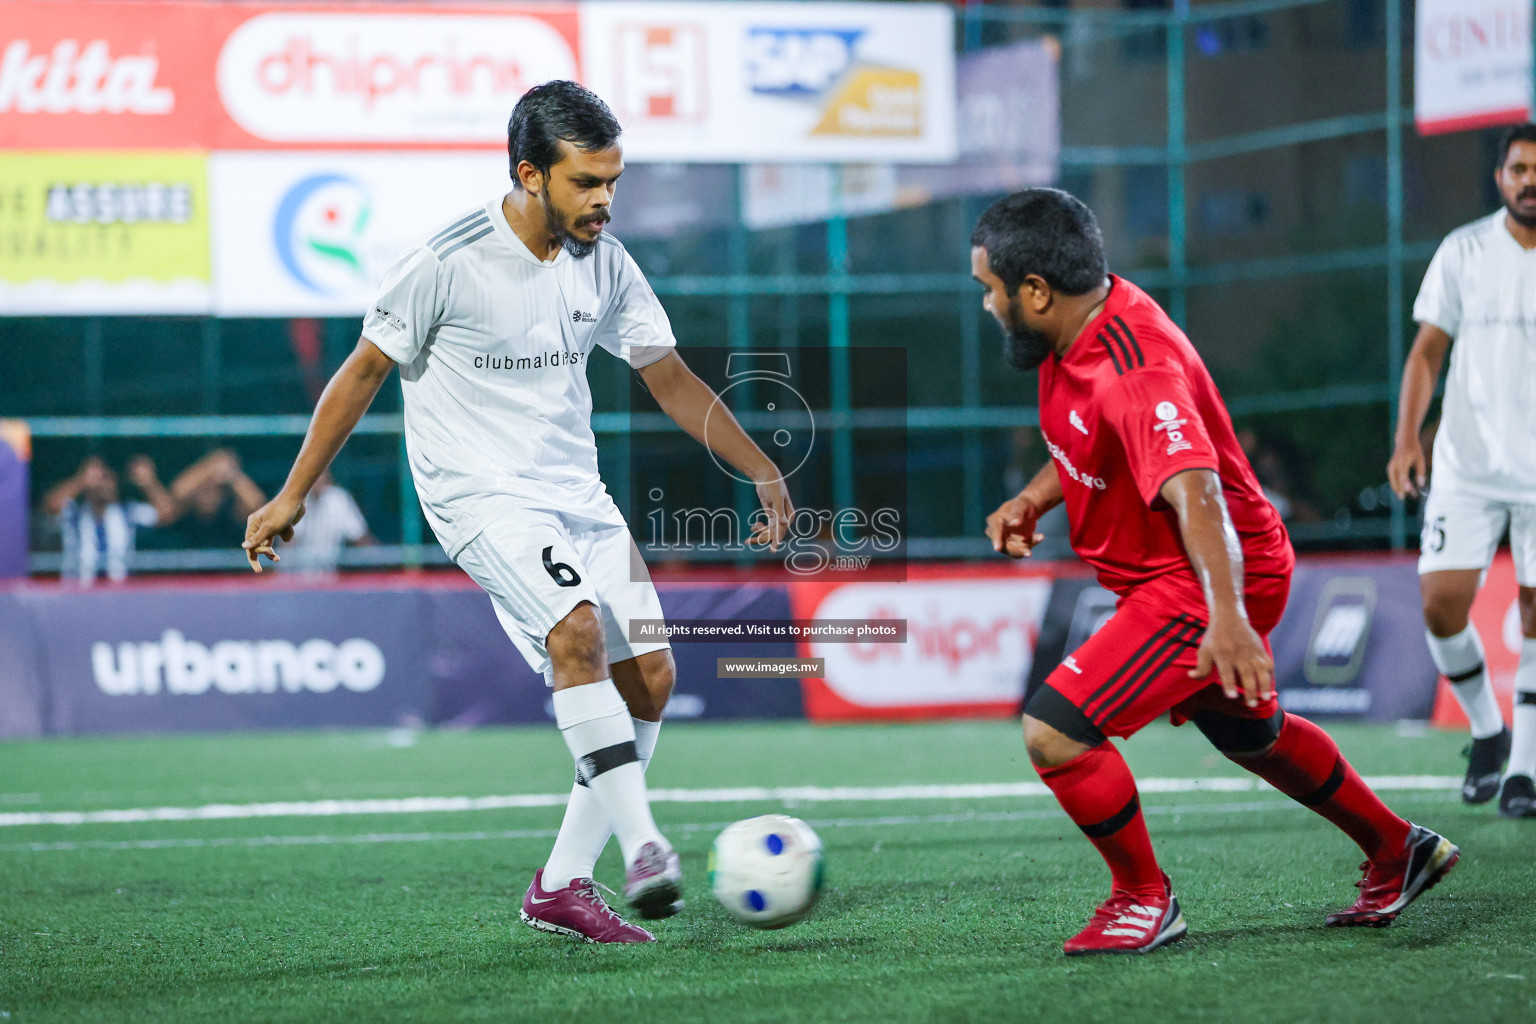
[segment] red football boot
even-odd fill
[[[654,935],[647,930],[626,922],[609,907],[597,891],[596,883],[590,878],[575,879],[567,888],[551,891],[542,889],[542,870],[540,868],[524,897],[520,917],[523,922],[536,929],[583,939],[595,943],[635,943],[656,941]]]
[[[1360,865],[1365,877],[1355,883],[1361,893],[1351,908],[1326,916],[1326,924],[1331,927],[1352,926],[1385,927],[1393,921],[1410,902],[1439,882],[1459,860],[1459,849],[1441,836],[1427,829],[1413,824],[1400,855],[1390,861],[1379,863],[1368,861]]]
[[[1172,893],[1170,880],[1164,873],[1165,897],[1153,898],[1117,892],[1098,908],[1087,926],[1064,944],[1064,952],[1070,956],[1097,954],[1144,954],[1183,937],[1187,930],[1176,896]]]

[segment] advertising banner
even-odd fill
[[[1429,719],[1433,703],[1435,670],[1424,641],[1416,566],[1412,559],[1353,559],[1300,564],[1295,573],[1285,616],[1271,635],[1281,707],[1305,715],[1341,715],[1380,721]]]
[[[18,420],[0,420],[0,578],[25,577],[29,570],[29,527],[31,439],[25,422]]]
[[[810,619],[894,619],[907,621],[906,643],[802,643],[801,655],[825,659],[825,678],[805,680],[805,713],[814,720],[897,719],[1009,714],[1018,709],[1034,656],[1037,637],[1053,584],[1048,574],[976,574],[956,579],[951,567],[949,579],[913,578],[906,582],[800,585],[794,591],[796,617]]]
[[[554,721],[544,677],[534,674],[506,636],[495,615],[489,598],[476,587],[434,590],[429,596],[432,609],[431,673],[436,697],[433,720],[457,726]],[[742,653],[737,643],[677,643],[673,648],[678,680],[665,715],[670,719],[799,718],[803,716],[800,679],[719,679],[716,659]],[[661,586],[657,587],[667,620],[765,618],[778,620],[790,618],[789,594],[782,586]],[[795,656],[794,642],[752,645],[754,656],[786,658]]]
[[[1527,0],[1416,0],[1415,113],[1419,133],[1429,135],[1521,122],[1530,119],[1532,107],[1532,4]]]
[[[1513,560],[1509,552],[1505,549],[1496,555],[1473,605],[1471,619],[1482,641],[1491,683],[1506,722],[1512,721],[1515,672],[1518,666],[1523,638],[1518,601],[1518,589]],[[1433,721],[1436,725],[1465,729],[1468,723],[1447,682],[1441,677],[1438,682],[1434,704]]]
[[[506,149],[506,122],[514,104],[527,89],[553,79],[579,79],[575,6],[500,4],[480,6],[374,4],[312,8],[234,8],[240,20],[220,35],[217,51],[217,94],[225,115],[213,143],[220,148],[276,147],[465,147]]]
[[[212,92],[214,56],[212,4],[151,2],[67,2],[0,1],[0,149],[160,149],[208,147],[218,107]]]
[[[45,313],[200,313],[208,311],[210,270],[206,157],[195,153],[0,152],[0,316]]]
[[[638,161],[728,162],[777,161],[870,162],[945,162],[955,156],[953,14],[946,5],[905,3],[672,3],[586,3],[581,5],[582,81],[606,99],[626,128],[626,155]]]
[[[85,2],[0,2],[0,145],[9,148],[504,148],[509,111],[526,89],[554,78],[580,79],[575,5],[503,3],[492,5],[323,4],[312,6],[92,0]]]
[[[134,591],[119,589],[30,595],[32,618],[48,677],[47,731],[61,733],[396,725],[425,721],[432,710],[423,634],[423,602],[410,591],[293,590],[278,594],[256,589]]]
[[[216,153],[211,160],[215,281],[214,309],[221,316],[361,316],[375,297],[384,273],[405,248],[429,235],[436,226],[507,190],[509,180],[505,153],[362,154],[358,153],[242,153]]]
[[[674,3],[321,4],[310,6],[109,0],[58,2],[0,1],[0,147],[17,148],[403,149],[504,148],[508,113],[526,89],[557,77],[582,81],[610,101],[627,130],[628,156],[635,161],[735,162],[767,159],[932,162],[955,156],[953,15],[946,5],[894,3]]]
[[[924,203],[956,195],[989,195],[1053,183],[1057,179],[1060,143],[1059,46],[1052,40],[1026,40],[961,55],[956,70],[958,160],[952,164],[847,164],[839,168],[822,163],[789,164],[759,163],[745,167],[741,217],[750,228],[764,229],[825,219],[837,213],[854,216]]]
[[[0,589],[0,738],[16,736],[40,736],[46,731],[44,710],[46,699],[46,684],[31,607],[24,599],[24,587],[11,590]]]

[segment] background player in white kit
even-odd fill
[[[522,655],[550,681],[557,723],[576,761],[577,779],[553,852],[524,897],[522,919],[534,927],[602,942],[653,942],[652,933],[623,921],[606,906],[591,877],[611,831],[619,838],[626,866],[625,896],[644,918],[668,917],[681,907],[679,860],[652,820],[644,779],[675,672],[666,642],[629,642],[629,620],[662,618],[660,604],[621,514],[599,478],[585,363],[597,345],[634,366],[663,411],[755,483],[763,508],[748,543],[778,546],[793,510],[780,472],[723,408],[704,429],[717,395],[680,360],[667,316],[630,255],[603,230],[623,164],[619,124],[599,97],[574,82],[555,81],[528,91],[508,122],[512,192],[474,208],[398,258],[363,326],[362,338],[322,394],[296,462],[281,493],[250,517],[244,547],[255,570],[303,514],[303,500],[346,439],[391,369],[400,365],[410,466],[425,515],[447,553],[491,595],[497,616]]]
[[[1419,568],[1427,636],[1433,659],[1469,717],[1473,741],[1462,799],[1482,804],[1498,793],[1501,816],[1536,817],[1536,579],[1536,124],[1513,128],[1504,136],[1495,180],[1505,208],[1448,234],[1431,262],[1413,311],[1420,328],[1405,367],[1395,449],[1388,467],[1390,484],[1401,498],[1426,489],[1426,460],[1418,436],[1448,349],[1454,341],[1425,508]],[[1468,618],[1476,591],[1507,528],[1517,575],[1523,639],[1516,679],[1513,743],[1503,721],[1488,678],[1481,640]],[[1509,770],[1499,781],[1506,757]]]

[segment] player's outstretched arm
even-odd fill
[[[1390,486],[1400,499],[1422,493],[1427,483],[1427,461],[1419,437],[1452,337],[1440,328],[1427,323],[1421,325],[1405,364],[1401,389],[1394,449],[1387,470]]]
[[[364,337],[333,376],[320,397],[299,453],[281,492],[249,516],[243,547],[253,570],[261,573],[260,555],[279,561],[273,545],[275,539],[292,540],[293,527],[304,515],[304,501],[315,482],[334,459],[396,363]]]
[[[1005,502],[987,518],[985,531],[995,550],[1014,558],[1031,557],[1033,548],[1045,539],[1043,534],[1036,532],[1036,524],[1040,516],[1063,501],[1062,489],[1054,460],[1047,462],[1031,481],[1013,498]]]
[[[786,535],[794,507],[780,469],[750,438],[711,388],[691,371],[675,351],[642,368],[639,372],[647,388],[663,410],[689,434],[754,483],[760,503],[767,514],[766,521],[754,522],[748,544],[767,545],[774,551]]]
[[[1209,623],[1199,649],[1197,665],[1189,674],[1196,679],[1208,676],[1214,667],[1226,696],[1255,706],[1273,694],[1273,665],[1262,640],[1249,624],[1243,600],[1244,566],[1241,545],[1227,508],[1218,474],[1205,468],[1181,471],[1164,483],[1159,493],[1176,512],[1184,545],[1205,594]]]

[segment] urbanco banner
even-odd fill
[[[407,247],[431,235],[434,228],[509,190],[506,154],[492,153],[314,153],[228,152],[213,154],[210,171],[213,198],[214,308],[221,316],[361,316],[376,296],[385,271]]]
[[[1415,117],[1420,134],[1430,135],[1526,121],[1532,109],[1532,6],[1529,0],[1417,0],[1415,50]]]

